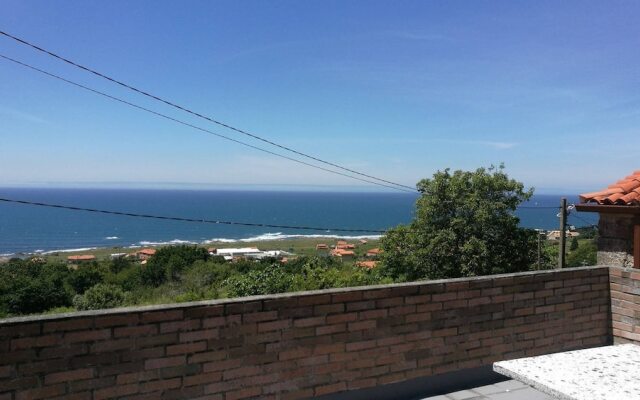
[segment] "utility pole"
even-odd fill
[[[559,238],[560,242],[559,257],[559,268],[564,268],[565,264],[566,240],[566,230],[567,208],[567,199],[562,197],[561,202],[561,208],[559,216],[560,216],[560,234]]]

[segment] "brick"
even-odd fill
[[[184,355],[180,356],[168,357],[145,360],[144,368],[148,370],[173,366],[182,365],[186,363],[186,359]]]
[[[332,297],[331,302],[333,303],[337,303],[357,301],[361,300],[363,291],[359,290],[356,290],[352,291],[348,291],[346,292],[333,294]]]
[[[351,322],[349,323],[347,329],[351,332],[360,330],[375,329],[377,325],[377,324],[376,320],[365,320],[367,321],[363,321]]]
[[[139,391],[143,393],[145,392],[160,391],[164,390],[177,388],[181,386],[181,378],[175,378],[171,379],[158,380],[142,383],[141,382]]]
[[[191,320],[184,320],[172,322],[165,322],[161,323],[160,328],[160,333],[195,330],[200,328],[200,320],[195,319]]]
[[[180,320],[184,319],[184,314],[183,310],[167,310],[163,311],[158,311],[146,312],[141,315],[141,321],[144,323],[149,323],[169,321]]]
[[[137,384],[120,385],[102,389],[95,391],[93,398],[95,400],[99,400],[111,398],[120,397],[137,393],[139,389],[139,385]]]
[[[326,335],[342,332],[346,331],[347,327],[347,325],[343,323],[342,324],[326,325],[317,327],[315,330],[315,333],[317,336]]]
[[[346,313],[334,315],[327,316],[326,323],[329,324],[333,324],[337,323],[348,322],[357,320],[358,316],[359,315],[355,312],[351,312],[353,313]]]
[[[315,388],[314,393],[315,396],[320,396],[329,394],[342,391],[347,390],[347,387],[345,382],[340,382],[338,383],[321,386]]]
[[[278,311],[265,311],[263,312],[244,314],[242,317],[243,322],[260,322],[273,320],[277,319],[278,315]]]
[[[37,388],[30,389],[25,391],[21,391],[16,394],[15,399],[18,400],[33,400],[49,398],[61,395],[65,393],[65,384],[58,384],[56,385],[48,386]]]
[[[311,355],[313,351],[311,348],[294,348],[296,349],[287,350],[280,352],[279,356],[279,360],[283,361],[305,357]]]
[[[11,349],[14,350],[28,349],[28,348],[52,346],[58,344],[61,340],[61,335],[57,334],[48,334],[50,335],[28,337],[15,339],[11,340]]]
[[[262,393],[262,389],[259,387],[252,388],[247,388],[235,391],[225,393],[225,400],[235,400],[253,397],[258,396]]]
[[[203,330],[191,331],[187,332],[183,332],[179,334],[179,342],[187,342],[205,340],[218,339],[220,336],[220,329],[205,329]]]
[[[114,328],[114,337],[117,338],[124,337],[147,336],[152,335],[157,333],[157,325],[147,324],[146,325],[142,325],[127,327],[122,327]]]
[[[220,316],[224,315],[224,307],[223,303],[218,305],[214,305],[193,307],[188,308],[184,310],[184,317],[189,318],[194,318],[199,319],[212,317],[216,316]],[[183,319],[182,318],[175,318],[177,319]]]
[[[79,369],[68,371],[53,373],[45,375],[44,384],[49,385],[62,382],[89,379],[94,376],[94,368],[86,368],[82,369]]]
[[[93,318],[72,318],[58,321],[45,322],[42,329],[44,333],[66,331],[87,329],[93,326]]]
[[[269,322],[262,322],[258,324],[258,332],[266,332],[276,330],[280,330],[285,329],[291,327],[291,322],[290,318],[285,320],[280,320]]]
[[[441,302],[453,300],[457,299],[457,293],[455,292],[447,292],[443,293],[435,294],[432,297],[432,301],[435,302]]]
[[[207,344],[204,340],[199,342],[190,343],[184,344],[180,344],[166,347],[166,355],[169,356],[180,354],[184,354],[195,353],[203,351],[207,349]]]
[[[324,325],[326,317],[322,316],[307,318],[306,318],[294,320],[293,323],[294,327],[311,327],[315,326]]]
[[[376,340],[369,340],[367,341],[362,341],[350,343],[347,343],[345,349],[348,352],[352,351],[356,351],[373,348],[376,344]]]
[[[331,295],[327,294],[322,294],[320,295],[310,295],[302,296],[298,298],[298,306],[304,306],[322,304],[327,304],[331,302]]]
[[[94,341],[105,340],[111,338],[111,329],[101,329],[99,330],[86,330],[82,331],[65,333],[64,340],[69,343]]]

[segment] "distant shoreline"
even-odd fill
[[[359,240],[366,240],[372,242],[377,242],[383,235],[363,235],[355,236],[333,235],[317,235],[313,234],[307,235],[285,235],[278,233],[276,234],[268,234],[242,239],[230,239],[220,238],[198,242],[177,239],[164,242],[154,242],[142,241],[137,244],[133,244],[129,246],[97,246],[78,248],[61,249],[42,251],[35,250],[31,252],[20,252],[0,254],[0,259],[7,259],[15,257],[22,258],[26,258],[34,256],[50,256],[57,257],[75,255],[86,253],[90,254],[99,253],[103,256],[108,254],[131,251],[136,249],[145,248],[152,248],[176,245],[192,245],[206,247],[226,246],[230,247],[235,243],[240,243],[244,246],[262,247],[266,250],[273,250],[280,249],[283,243],[293,244],[298,246],[305,247],[313,246],[315,249],[315,244],[326,242],[328,243],[337,239],[358,241]]]

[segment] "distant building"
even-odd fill
[[[364,268],[371,269],[376,267],[378,263],[378,261],[359,261],[355,263],[356,266]]]
[[[360,244],[364,244],[363,245],[368,243],[368,241],[364,239],[360,239],[359,242]]]
[[[94,255],[73,255],[67,257],[67,262],[70,264],[77,264],[91,262],[96,260],[96,256]]]
[[[378,248],[374,248],[369,250],[368,250],[366,254],[366,257],[373,258],[378,257],[382,252],[382,250]]]
[[[345,244],[340,244],[336,245],[336,248],[339,249],[348,250],[355,249],[355,245],[353,244],[347,243]]]
[[[555,231],[551,231],[547,232],[547,240],[559,240],[561,235],[561,234],[560,230],[553,230]],[[580,233],[578,232],[570,231],[566,231],[566,233],[565,237],[568,238],[576,237],[580,235]]]
[[[341,261],[351,261],[355,259],[355,252],[350,250],[338,249],[334,249],[331,253],[332,256],[335,257]]]
[[[143,261],[148,259],[154,255],[156,254],[156,249],[153,249],[149,248],[147,249],[143,249],[136,252],[136,255],[137,259]]]
[[[291,253],[280,250],[275,250],[263,251],[254,247],[249,247],[247,248],[228,248],[218,249],[214,254],[218,256],[222,256],[225,260],[229,261],[241,259],[251,259],[258,260],[269,257],[279,259],[293,254]]]

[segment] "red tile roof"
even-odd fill
[[[358,261],[360,262],[356,262],[356,266],[371,269],[376,267],[378,262],[376,261]]]
[[[630,175],[622,179],[600,191],[582,194],[579,196],[582,203],[596,203],[604,205],[640,205],[640,170],[637,170]]]
[[[150,256],[155,255],[156,251],[156,249],[143,249],[139,251],[136,253],[141,254],[148,255]]]
[[[66,258],[70,261],[87,261],[94,260],[97,258],[93,255],[71,255],[73,256],[69,256]]]
[[[351,256],[355,255],[354,251],[341,249],[336,249],[331,252],[333,256]]]

